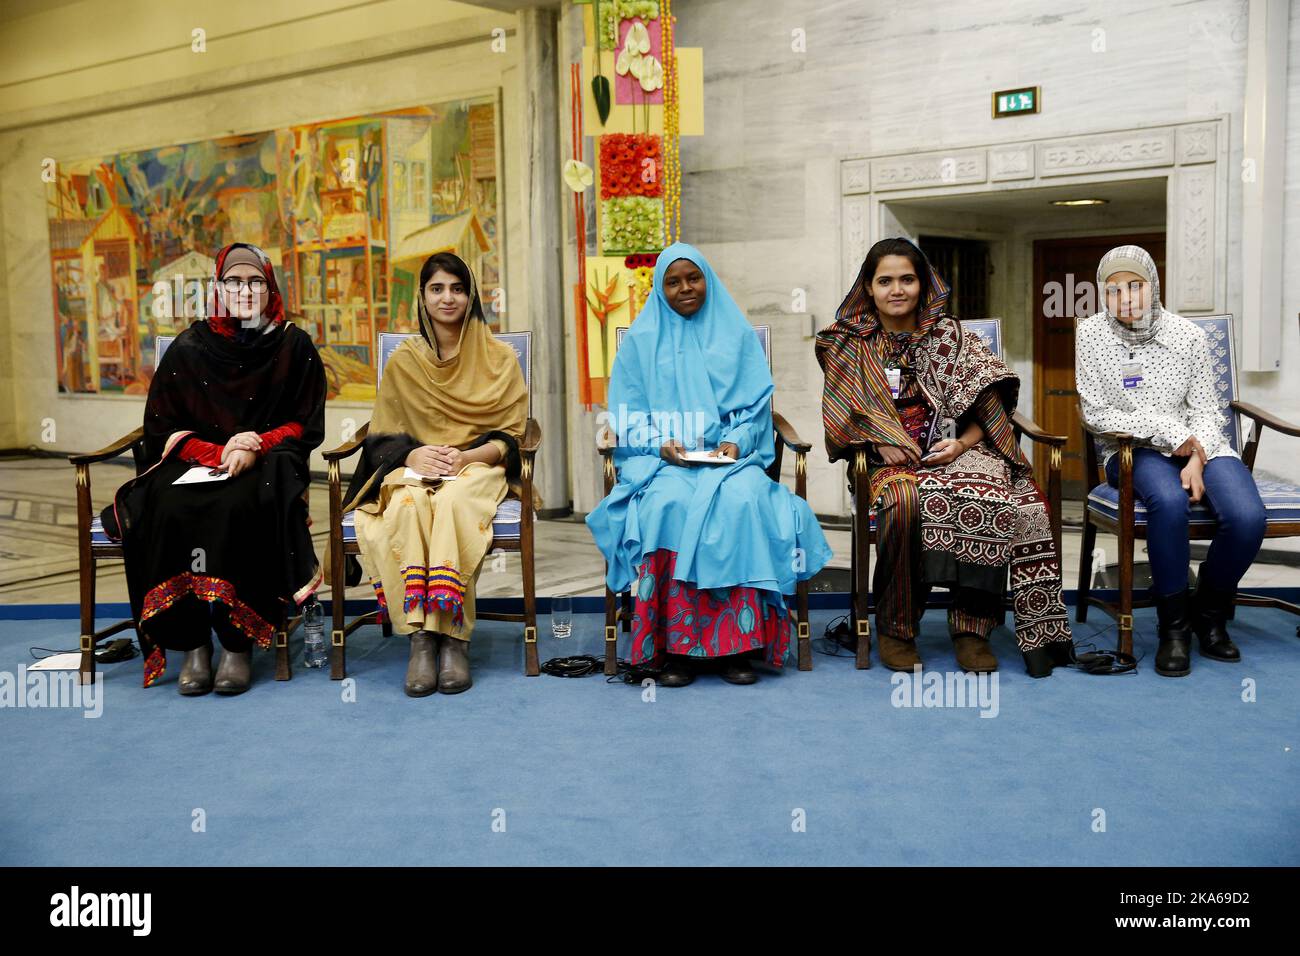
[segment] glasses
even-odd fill
[[[244,285],[252,292],[258,294],[265,293],[268,288],[268,282],[262,277],[253,277],[249,279],[242,279],[235,277],[229,277],[221,280],[222,287],[228,292],[237,293]]]

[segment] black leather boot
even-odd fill
[[[214,690],[219,694],[233,695],[243,693],[249,688],[251,681],[251,651],[235,652],[223,648],[221,659],[214,682]]]
[[[755,683],[758,678],[745,654],[727,655],[722,660],[722,666],[721,677],[728,683],[740,685],[749,685]]]
[[[185,657],[178,683],[179,694],[186,696],[194,696],[208,694],[213,688],[213,678],[211,666],[212,644],[210,639],[199,647],[188,652]]]
[[[670,654],[666,655],[667,660],[660,676],[656,681],[660,686],[669,687],[682,687],[693,683],[695,676],[688,659],[683,655]]]
[[[446,635],[438,634],[440,645],[438,665],[439,673],[437,684],[438,691],[444,694],[456,694],[468,689],[473,685],[470,673],[468,652],[469,642]]]
[[[1156,672],[1162,676],[1179,677],[1189,675],[1191,667],[1190,662],[1191,630],[1189,616],[1189,592],[1184,590],[1174,595],[1157,598],[1159,644],[1155,664]]]
[[[1222,591],[1206,583],[1203,574],[1198,576],[1198,584],[1193,602],[1191,625],[1197,637],[1201,655],[1216,660],[1226,662],[1239,662],[1241,658],[1240,652],[1226,631],[1226,621],[1235,601],[1235,591]]]
[[[431,695],[438,689],[437,644],[436,635],[432,632],[420,630],[411,634],[409,660],[404,687],[406,695],[412,697],[423,697]]]

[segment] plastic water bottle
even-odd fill
[[[327,659],[323,634],[323,609],[314,595],[303,610],[304,642],[304,667],[317,668],[325,666]]]

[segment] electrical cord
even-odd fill
[[[124,638],[119,638],[102,647],[97,648],[94,652],[95,658],[98,663],[113,663],[131,659],[138,655],[138,649],[130,639]],[[42,647],[29,647],[29,652],[32,658],[39,661],[51,656],[70,653],[80,653],[80,648],[58,649],[53,649]],[[38,656],[37,651],[45,653]]]

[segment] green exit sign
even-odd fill
[[[1029,87],[1016,89],[993,92],[993,118],[1032,113],[1039,113],[1041,105],[1041,91],[1039,87]]]

